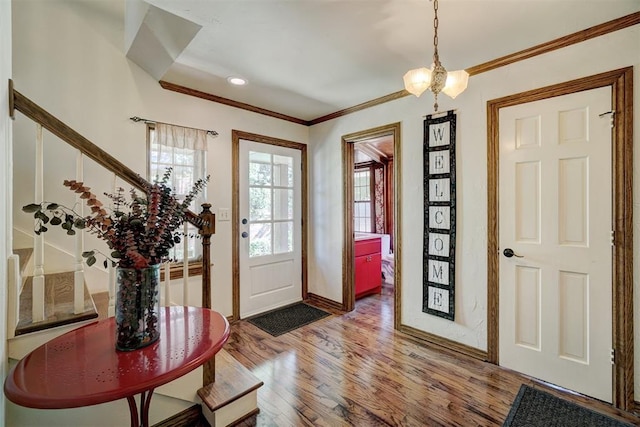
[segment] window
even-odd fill
[[[149,157],[148,179],[152,182],[163,175],[168,167],[173,169],[170,185],[175,191],[178,199],[183,199],[193,186],[195,181],[206,177],[206,131],[202,131],[201,142],[192,142],[193,136],[185,133],[192,133],[197,130],[158,123],[154,125],[148,125]],[[187,251],[187,260],[194,260],[200,259],[202,254],[202,247],[199,241],[195,239],[187,239],[188,244]],[[181,262],[184,258],[184,245],[182,241],[173,248],[170,257],[175,260]],[[201,204],[205,202],[206,196],[200,192],[189,208],[195,213],[199,213],[201,209]],[[198,229],[189,223],[188,233],[197,235]]]
[[[371,187],[371,169],[363,169],[354,171],[354,231],[359,232],[372,232],[373,228]]]
[[[267,152],[249,151],[249,201],[250,239],[249,258],[293,252],[294,232],[294,174],[293,169],[294,161],[293,157],[273,154]]]

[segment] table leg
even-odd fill
[[[129,406],[131,421],[130,423],[131,427],[139,427],[139,420],[136,402],[134,396],[128,396],[127,399]]]
[[[137,404],[134,396],[127,397],[127,399],[129,406],[131,420],[130,423],[131,427],[149,427],[149,414],[151,399],[153,394],[154,388],[146,392],[142,392],[140,395],[140,404],[139,415],[138,412]]]
[[[147,393],[145,398],[145,393],[141,393],[141,397],[140,418],[142,427],[149,427],[149,413],[151,400],[153,393],[154,389],[150,389]]]

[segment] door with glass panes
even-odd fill
[[[301,240],[301,150],[240,139],[239,148],[239,191],[240,245],[239,249],[240,285],[240,317],[244,318],[302,300]]]

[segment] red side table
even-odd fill
[[[153,390],[197,368],[213,357],[228,339],[230,331],[228,322],[224,316],[209,309],[193,307],[165,307],[160,320],[161,336],[157,342],[141,349],[130,352],[115,351],[115,322],[113,318],[90,324],[62,335],[37,348],[21,360],[9,373],[4,385],[4,392],[8,399],[21,406],[43,409],[56,409],[88,406],[126,398],[129,404],[132,426],[148,426],[148,415]],[[140,394],[140,416],[135,399],[136,394]]]

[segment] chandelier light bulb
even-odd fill
[[[468,83],[469,75],[465,70],[456,70],[458,71],[448,72],[445,86],[441,91],[453,99],[454,99],[461,93],[466,89]]]
[[[406,73],[403,78],[406,91],[418,97],[426,90],[429,89],[434,94],[435,98],[434,108],[437,113],[438,107],[437,98],[439,93],[442,92],[454,99],[467,88],[469,74],[464,70],[460,70],[448,72],[440,62],[438,52],[438,0],[433,0],[434,4],[434,62],[429,70],[423,67],[411,70]]]
[[[409,92],[418,97],[427,89],[428,89],[431,83],[431,72],[428,68],[422,67],[423,68],[414,69],[407,72],[403,77],[405,89]]]

